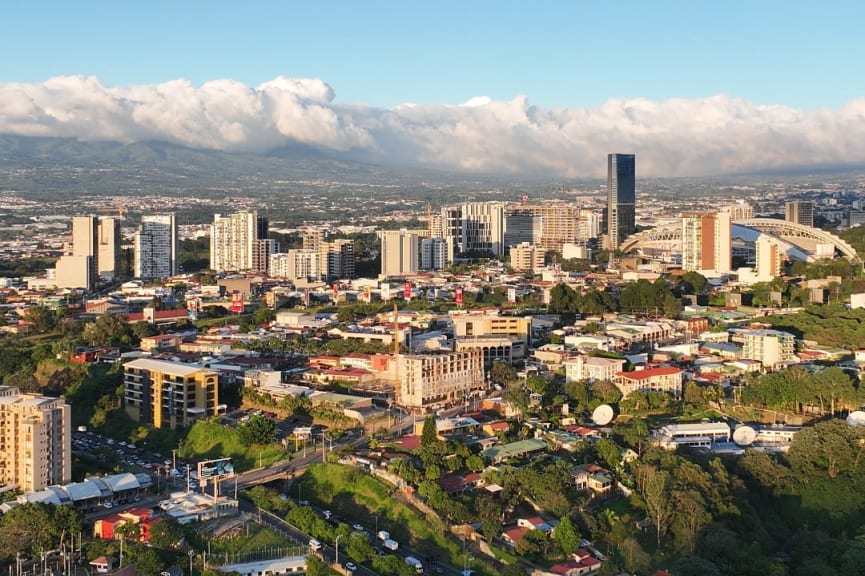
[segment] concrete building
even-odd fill
[[[737,202],[737,203],[719,208],[719,211],[729,213],[731,221],[735,221],[748,219],[752,219],[754,216],[753,206],[745,202]]]
[[[177,257],[178,245],[178,233],[175,215],[171,214],[143,215],[139,227],[134,236],[134,277],[145,280],[160,279],[176,275],[178,271]]]
[[[217,272],[236,272],[254,270],[254,257],[256,240],[258,240],[260,227],[259,219],[255,211],[244,211],[228,216],[214,214],[214,221],[211,225],[210,242],[210,268]]]
[[[483,356],[479,350],[429,355],[399,355],[397,360],[398,366],[397,400],[399,404],[411,409],[422,409],[435,405],[442,405],[460,400],[473,391],[486,389]]]
[[[786,259],[785,251],[775,239],[765,234],[761,234],[756,241],[756,269],[757,277],[759,282],[769,282],[783,273],[783,266]]]
[[[321,270],[321,258],[318,250],[306,249],[293,249],[283,253],[272,254],[270,260],[270,276],[285,278],[294,281],[316,281],[320,278]]]
[[[270,274],[270,259],[273,254],[279,253],[280,249],[279,243],[272,239],[257,239],[253,244],[253,251],[251,271],[266,274]]]
[[[381,274],[385,277],[412,275],[418,272],[418,236],[404,229],[397,231],[385,231],[381,233]]]
[[[574,358],[564,361],[563,365],[565,369],[565,383],[575,381],[604,381],[613,382],[616,373],[622,371],[626,360],[622,359],[596,357],[579,355]]]
[[[811,227],[814,225],[814,206],[812,202],[808,201],[791,201],[785,203],[785,221],[792,222]]]
[[[474,313],[456,314],[450,316],[454,326],[454,334],[456,338],[462,338],[478,336],[518,336],[528,342],[531,331],[531,317],[504,316]]]
[[[682,265],[684,270],[706,272],[718,274],[730,272],[732,264],[732,246],[730,214],[725,212],[684,212],[682,216]]]
[[[329,242],[323,242],[319,245],[320,273],[322,279],[329,281],[340,279],[351,279],[355,277],[355,249],[353,240],[345,239],[336,239]]]
[[[319,227],[312,227],[303,229],[301,234],[302,238],[302,248],[306,250],[314,250],[318,251],[321,246],[326,240],[327,233],[326,229]]]
[[[422,270],[440,270],[446,267],[449,261],[448,256],[448,244],[446,239],[439,237],[433,237],[431,238],[425,238],[421,240],[421,262],[420,266]]]
[[[613,153],[608,155],[607,202],[606,229],[608,237],[608,248],[615,251],[625,239],[636,231],[636,224],[635,201],[636,197],[635,186],[635,155]]]
[[[678,398],[682,395],[683,371],[675,367],[659,367],[629,372],[619,372],[615,374],[614,383],[626,399],[634,391],[652,392],[664,392],[669,393]]]
[[[124,364],[124,404],[127,414],[133,419],[143,424],[159,428],[167,428],[187,427],[196,420],[219,414],[220,409],[218,391],[218,375],[216,371],[193,365],[175,362],[142,358]]]
[[[489,253],[497,257],[504,255],[505,241],[505,205],[500,202],[469,202],[454,206],[443,207],[441,211],[440,224],[442,237],[451,241],[454,254],[448,256],[451,261],[455,255],[468,252],[481,253]]]
[[[536,205],[523,204],[510,207],[506,210],[506,220],[505,245],[512,246],[525,242],[539,245],[546,251],[553,251],[561,253],[564,244],[573,243],[585,237],[580,235],[580,221],[582,210],[578,206],[563,202],[555,202]]]
[[[765,369],[774,369],[783,363],[798,361],[795,352],[795,336],[789,333],[776,330],[744,330],[738,334],[743,340],[743,347],[742,358],[759,361]]]
[[[515,271],[522,272],[528,272],[544,267],[546,253],[542,245],[522,243],[510,248],[510,262],[511,266]]]
[[[71,481],[71,409],[61,398],[51,398],[28,394],[21,394],[17,388],[0,386],[0,483],[8,487],[14,487],[23,492],[39,491],[50,485],[67,483]]]
[[[95,272],[96,266],[95,262],[96,258],[92,256],[63,255],[57,260],[53,274],[53,278],[49,278],[47,284],[61,289],[66,288],[70,289],[81,288],[89,291],[95,288],[97,278]]]

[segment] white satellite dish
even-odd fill
[[[592,414],[592,419],[598,426],[604,426],[610,423],[615,416],[613,408],[607,404],[602,404],[595,408]]]
[[[850,413],[846,419],[847,423],[853,426],[865,426],[865,411],[859,410]]]
[[[755,440],[758,434],[752,426],[743,425],[736,428],[733,433],[732,438],[735,443],[740,446],[747,446],[752,444]]]

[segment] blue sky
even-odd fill
[[[620,2],[480,1],[349,1],[209,2],[176,1],[35,1],[6,3],[0,25],[0,82],[38,83],[57,75],[95,75],[107,86],[158,83],[184,77],[197,85],[213,79],[230,78],[254,86],[278,76],[320,78],[333,87],[337,102],[387,107],[403,103],[458,104],[478,95],[504,101],[525,94],[530,103],[548,108],[599,106],[610,98],[692,98],[723,94],[761,104],[782,104],[806,110],[841,107],[849,99],[865,96],[861,23],[865,22],[865,2],[735,1],[624,1]]]

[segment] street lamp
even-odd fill
[[[336,536],[335,543],[335,560],[337,565],[339,565],[339,540],[342,536],[341,534]]]
[[[191,576],[192,575],[193,567],[193,562],[194,552],[193,550],[189,550],[188,554],[189,558],[189,575]]]

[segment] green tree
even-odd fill
[[[555,540],[561,548],[564,553],[568,555],[577,551],[580,547],[581,541],[581,537],[568,516],[564,516],[555,530]]]
[[[439,442],[436,423],[436,419],[434,415],[430,414],[425,417],[421,437],[421,447],[427,447]]]
[[[57,319],[56,313],[52,310],[44,306],[32,306],[25,311],[24,318],[25,320],[33,323],[36,331],[40,333],[47,332],[55,328]]]
[[[154,548],[169,550],[178,550],[183,546],[184,540],[184,534],[181,526],[173,517],[165,517],[159,521],[151,525],[149,542]]]
[[[621,449],[614,441],[606,438],[599,439],[595,445],[595,449],[599,459],[608,469],[614,470],[619,466],[621,458]]]
[[[247,422],[237,427],[238,434],[242,442],[247,445],[258,444],[269,444],[273,442],[277,433],[277,426],[272,420],[261,415],[253,415]]]
[[[515,378],[515,373],[512,367],[508,363],[498,361],[493,363],[490,372],[490,377],[492,381],[501,384],[506,384]]]
[[[803,429],[793,438],[788,455],[788,459],[797,475],[807,478],[826,474],[831,480],[842,474],[852,474],[861,473],[865,459],[865,429],[849,425],[845,420],[833,419]]]

